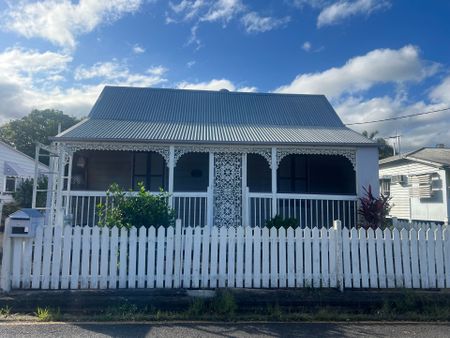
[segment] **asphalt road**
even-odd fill
[[[100,323],[70,324],[52,323],[48,324],[34,323],[0,323],[0,337],[7,337],[42,336],[49,337],[174,337],[180,338],[191,337],[317,337],[424,337],[430,338],[439,337],[450,337],[450,324],[431,324],[419,323],[415,324],[395,323],[238,323],[176,323],[122,324]]]

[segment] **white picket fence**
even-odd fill
[[[179,220],[176,227],[127,229],[91,227],[39,227],[34,238],[11,238],[6,235],[2,271],[2,288],[6,291],[12,289],[105,289],[128,288],[207,288],[227,287],[248,288],[299,288],[303,287],[324,288],[450,288],[450,233],[448,229],[424,230],[372,230],[342,229],[338,220],[332,228],[278,229],[240,227],[236,229],[211,227],[182,228]]]

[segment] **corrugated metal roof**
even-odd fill
[[[261,93],[244,93],[236,92],[120,87],[112,87],[106,86],[92,109],[87,120],[57,136],[58,139],[73,140],[95,139],[100,140],[172,141],[174,142],[185,141],[212,143],[219,142],[268,143],[287,143],[358,144],[373,145],[372,141],[345,127],[324,95],[271,94]]]
[[[420,149],[413,151],[403,155],[398,156],[394,156],[381,160],[379,164],[385,164],[393,162],[399,160],[416,160],[414,159],[421,160],[431,162],[441,165],[450,166],[450,148],[420,148]]]

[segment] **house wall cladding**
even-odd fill
[[[406,175],[413,176],[411,175],[433,174],[432,177],[433,182],[432,186],[436,190],[431,198],[422,199],[418,197],[414,197],[410,198],[410,184],[403,185],[401,184],[391,184],[390,188],[392,198],[391,202],[392,208],[389,215],[403,219],[438,221],[442,221],[446,216],[445,204],[443,200],[443,189],[446,188],[442,186],[444,171],[428,165],[414,162],[408,162],[400,165],[384,166],[380,168],[379,175],[381,177],[385,176]]]
[[[176,227],[127,229],[88,227],[39,227],[34,239],[12,238],[5,242],[2,272],[2,288],[6,291],[11,289],[92,289],[141,288],[214,288],[218,287],[259,288],[310,287],[317,288],[450,288],[450,234],[448,228],[442,227],[425,230],[388,230],[341,229],[340,222],[330,229],[287,229],[238,227],[224,228],[210,227],[182,228],[178,220]]]

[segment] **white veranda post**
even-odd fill
[[[271,152],[271,171],[272,175],[271,179],[272,183],[272,217],[275,217],[277,214],[277,201],[276,197],[277,191],[277,149],[276,147],[272,147]]]

